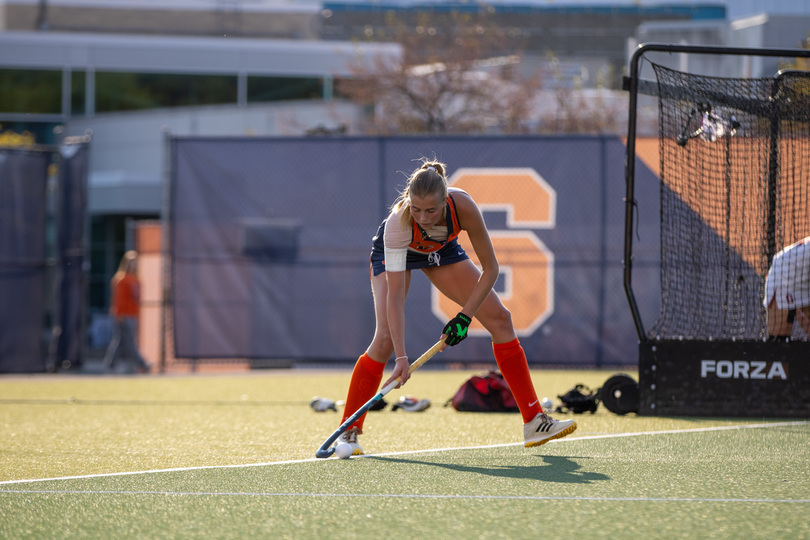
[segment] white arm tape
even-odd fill
[[[391,249],[386,247],[384,251],[386,271],[406,271],[407,248],[401,249]]]

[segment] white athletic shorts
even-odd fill
[[[783,249],[774,256],[773,263],[767,274],[763,304],[766,308],[775,301],[777,309],[784,310],[796,309],[810,306],[810,236]]]

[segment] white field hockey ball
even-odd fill
[[[353,453],[353,449],[350,443],[342,442],[336,446],[335,450],[335,454],[338,458],[343,459],[347,459],[351,457]]]

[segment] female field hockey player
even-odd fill
[[[810,336],[810,236],[786,247],[776,254],[767,275],[763,304],[767,311],[767,324],[768,336],[773,339],[790,339],[793,330],[794,322],[798,322],[806,335]]]
[[[412,270],[420,269],[441,293],[462,307],[461,311],[445,325],[441,333],[444,347],[458,345],[467,335],[468,327],[474,316],[491,335],[495,360],[517,401],[524,423],[524,439],[526,448],[571,434],[577,427],[573,420],[559,421],[548,416],[539,404],[531,378],[525,353],[518,340],[508,311],[493,289],[499,274],[499,266],[482,214],[471,196],[462,190],[448,187],[445,174],[446,166],[440,162],[423,159],[423,164],[411,174],[405,188],[393,205],[373,239],[370,272],[376,319],[375,333],[370,345],[354,366],[341,424],[378,392],[386,363],[393,353],[395,357],[394,371],[386,384],[401,376],[401,385],[408,380],[409,357],[405,347],[406,324],[404,307]],[[357,437],[362,431],[365,414],[337,439],[336,444],[346,442],[352,445],[354,455],[364,454]],[[478,270],[456,239],[462,229],[466,231],[483,270]]]

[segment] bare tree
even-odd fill
[[[538,76],[522,77],[516,67],[520,60],[519,41],[504,32],[485,24],[479,16],[454,13],[445,15],[446,19],[438,21],[434,13],[418,15],[416,23],[407,25],[392,17],[387,26],[391,35],[373,36],[376,40],[385,39],[399,43],[403,50],[402,63],[392,64],[379,59],[364,68],[359,62],[354,69],[353,78],[339,81],[338,92],[354,102],[369,107],[368,123],[362,128],[369,134],[414,134],[418,133],[455,134],[492,132],[501,133],[524,133],[533,97],[539,87]]]
[[[545,101],[545,106],[535,108],[539,111],[535,132],[546,134],[564,133],[575,134],[600,134],[609,133],[622,134],[626,128],[627,116],[627,99],[624,93],[602,89],[556,89],[556,90],[541,92],[537,98]]]
[[[792,69],[805,71],[810,70],[810,58],[802,57],[794,58],[787,62],[780,62],[780,69]],[[810,50],[810,33],[807,38],[797,44],[797,47],[801,49]]]

